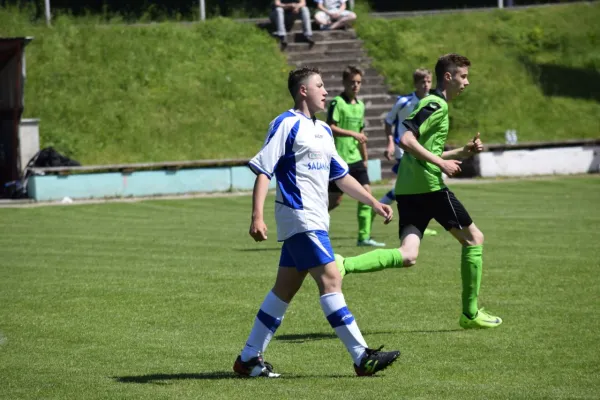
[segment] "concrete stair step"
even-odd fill
[[[370,104],[376,105],[377,104],[390,104],[390,108],[395,102],[396,97],[390,94],[385,92],[371,93],[372,94],[363,93],[362,87],[358,97],[367,105]]]
[[[392,109],[392,105],[383,104],[369,105],[365,102],[365,120],[370,121],[368,125],[364,125],[370,127],[372,122],[379,121],[375,126],[381,125],[388,112]],[[334,96],[328,96],[330,102]],[[327,105],[329,107],[329,101]]]
[[[361,90],[359,97],[361,99],[366,96],[376,95],[386,93],[387,87],[380,82],[372,82],[369,76],[369,80],[368,84],[364,85]],[[328,98],[329,97],[337,95],[343,92],[342,80],[341,75],[338,79],[334,79],[324,78],[323,80],[325,87],[329,94]],[[363,77],[363,82],[365,81],[365,77]],[[377,77],[371,77],[374,79]]]
[[[358,59],[369,58],[363,49],[352,49],[337,48],[335,49],[325,50],[321,52],[307,51],[301,51],[289,53],[287,57],[290,62],[310,60],[327,60],[332,58],[339,59],[337,58],[351,59],[353,58]]]
[[[264,18],[255,21],[258,27],[265,30],[274,31],[276,30],[276,26],[271,22],[269,18]],[[302,31],[303,25],[300,17],[294,21],[289,31]],[[320,30],[320,25],[315,20],[311,18],[311,26],[313,30]]]
[[[353,29],[329,31],[321,31],[319,26],[314,19],[311,19],[311,25],[313,32],[313,38],[319,41],[324,40],[347,39],[356,39],[356,33]],[[288,33],[288,40],[291,42],[303,42],[304,40],[301,20],[297,18]],[[255,24],[260,28],[265,30],[271,34],[277,29],[275,27],[268,18],[260,19],[247,19],[247,21]]]
[[[370,66],[371,60],[369,57],[363,56],[365,57],[341,57],[322,59],[313,59],[297,60],[289,63],[296,66],[309,65],[318,67],[324,70],[339,70],[340,75],[345,67],[348,65],[352,65],[357,66],[362,68],[366,68]]]
[[[321,73],[321,75],[325,83],[335,83],[339,84],[342,80],[343,71],[349,64],[346,63],[332,63],[328,65],[323,65],[319,66]],[[361,69],[363,69],[363,81],[365,85],[368,84],[370,85],[375,84],[383,84],[384,78],[379,75],[378,71],[368,66],[366,67],[361,66]],[[351,65],[357,65],[355,64],[350,64]]]
[[[337,30],[335,31],[313,31],[313,38],[316,42],[338,40],[344,40],[355,39],[357,38],[355,30]],[[288,33],[287,38],[288,42],[293,43],[307,42],[301,30],[294,30]]]
[[[378,153],[382,155],[383,155],[383,153],[386,149],[385,142],[376,140],[372,140],[369,136],[368,146],[369,144],[368,149],[369,153],[373,152],[373,154]],[[385,143],[382,146],[381,143]],[[377,138],[372,138],[375,139]],[[380,143],[377,142],[382,142]]]
[[[379,154],[379,155],[383,155],[383,151],[384,151],[387,145],[387,137],[383,131],[374,134],[370,132],[367,132],[369,137],[368,143],[367,141],[369,152],[371,148],[373,148],[382,149]]]
[[[339,64],[337,65],[328,65],[320,67],[321,75],[325,83],[335,83],[339,84],[342,80],[343,69],[344,70],[348,64]],[[368,67],[361,67],[363,70],[363,85],[385,84],[385,79],[374,68]]]
[[[343,40],[329,40],[316,42],[312,49],[308,49],[308,43],[304,42],[294,43],[289,43],[287,49],[286,47],[286,52],[291,54],[297,52],[322,53],[332,49],[344,49],[348,50],[353,49],[362,49],[363,42],[358,39],[347,39]]]
[[[391,109],[393,104],[369,104],[365,103],[365,118],[379,118],[380,121],[384,121],[383,120]]]
[[[373,85],[364,85],[361,87],[360,96],[361,99],[371,95],[379,95],[386,92],[387,88],[385,86],[378,84]],[[344,91],[344,87],[338,83],[335,85],[329,85],[325,82],[325,87],[329,94],[329,98],[337,95]]]
[[[373,127],[379,126],[383,126],[383,122],[387,113],[388,112],[382,112],[380,116],[366,115],[365,118],[365,127],[370,129]]]
[[[383,123],[377,125],[372,124],[374,125],[365,126],[365,132],[366,132],[370,135],[376,135],[380,132],[383,134],[385,131],[385,127]]]
[[[394,163],[386,160],[383,155],[387,145],[387,140],[383,120],[395,102],[396,96],[389,92],[384,79],[374,68],[370,67],[371,60],[363,49],[361,40],[357,39],[354,30],[342,31],[321,31],[315,30],[313,34],[316,43],[310,50],[301,32],[301,24],[296,22],[292,31],[288,36],[289,43],[286,50],[289,63],[298,67],[305,65],[319,67],[330,99],[343,92],[342,75],[344,68],[348,65],[356,65],[364,69],[363,84],[359,98],[364,102],[366,107],[365,118],[365,131],[369,135],[368,150],[371,159],[380,159],[382,164],[382,179],[389,179],[395,177],[390,170]]]

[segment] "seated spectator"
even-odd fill
[[[274,0],[273,9],[270,16],[271,21],[276,27],[275,35],[279,38],[281,45],[283,51],[287,45],[287,33],[292,27],[296,19],[300,17],[302,19],[303,33],[310,46],[314,45],[314,42],[312,38],[312,32],[310,12],[307,6],[305,0]]]
[[[316,21],[320,24],[322,30],[332,30],[349,27],[351,21],[355,20],[357,16],[354,12],[347,10],[346,4],[346,0],[316,0],[318,10],[314,17]]]

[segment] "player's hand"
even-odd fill
[[[471,141],[468,142],[464,147],[464,151],[467,156],[470,156],[481,152],[485,149],[484,148],[483,144],[480,138],[480,133],[478,132]]]
[[[443,161],[439,166],[444,173],[449,177],[451,177],[455,175],[461,171],[460,164],[463,162],[456,160],[443,160]]]
[[[332,19],[338,19],[340,17],[340,13],[336,12],[330,12],[329,15]]]
[[[367,142],[368,140],[367,136],[365,134],[361,133],[358,133],[354,135],[354,137],[358,142],[362,144]]]
[[[255,241],[258,242],[263,241],[267,239],[267,227],[263,220],[262,219],[258,219],[256,220],[252,220],[251,225],[249,231],[250,236],[252,236]]]
[[[295,5],[294,5],[292,9],[292,13],[297,14],[299,13],[300,9],[300,7],[299,7]]]
[[[384,223],[384,224],[388,224],[392,221],[393,217],[393,210],[391,206],[378,202],[377,201],[373,207],[372,207],[375,212],[379,215],[385,218]]]
[[[395,147],[392,143],[390,146],[389,144],[384,152],[384,154],[385,158],[389,161],[392,161],[394,158],[395,151]]]
[[[366,161],[363,161],[363,166],[364,164],[365,169],[368,169],[368,161],[364,160]]]

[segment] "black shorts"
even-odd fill
[[[367,169],[364,165],[364,161],[360,161],[355,163],[349,164],[349,174],[353,177],[362,185],[369,185],[370,183],[368,175]],[[343,193],[341,189],[335,184],[335,181],[331,181],[329,184],[329,192],[334,193]]]
[[[408,195],[397,195],[396,198],[399,215],[399,234],[401,239],[406,226],[413,225],[420,232],[422,236],[431,219],[434,219],[447,230],[454,228],[461,229],[470,226],[473,222],[466,209],[449,189],[445,188],[438,191],[428,193]]]

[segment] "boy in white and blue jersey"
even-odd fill
[[[336,264],[328,235],[329,224],[328,203],[328,183],[333,180],[345,192],[356,199],[369,205],[389,223],[393,215],[391,207],[377,202],[348,172],[348,166],[337,153],[330,127],[325,123],[315,118],[315,113],[324,110],[327,93],[325,89],[318,69],[303,68],[289,72],[288,87],[295,101],[295,107],[283,113],[271,122],[263,148],[248,164],[257,175],[254,187],[252,219],[249,233],[257,242],[267,240],[267,228],[263,218],[263,209],[270,181],[274,176],[277,180],[275,207],[278,241],[283,242],[278,271],[275,284],[264,300],[256,316],[253,327],[243,350],[234,363],[234,371],[240,375],[250,377],[278,377],[271,365],[263,360],[262,355],[283,318],[289,303],[300,288],[307,274],[311,274],[319,289],[321,306],[326,318],[353,358],[355,371],[359,376],[372,375],[392,364],[399,355],[399,351],[385,352],[369,349],[351,313],[347,307],[341,289],[341,275]]]
[[[388,140],[387,148],[383,154],[389,161],[396,159],[396,163],[391,169],[396,175],[404,152],[404,150],[399,146],[401,137],[405,130],[402,123],[412,112],[417,107],[419,100],[428,95],[432,84],[432,75],[430,71],[423,68],[418,68],[413,74],[413,80],[415,91],[407,95],[399,96],[391,111],[387,115],[384,121],[385,130]],[[392,204],[395,199],[394,188],[385,194],[379,201],[384,204]],[[426,229],[424,235],[437,235],[436,231],[432,229]]]

